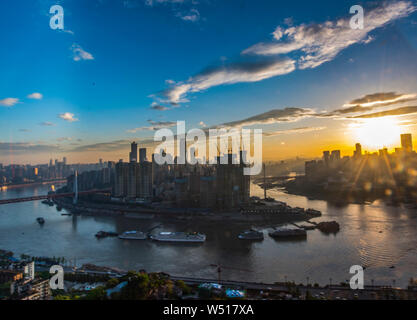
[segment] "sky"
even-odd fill
[[[365,149],[372,151],[400,146],[400,133],[411,133],[417,138],[417,2],[412,0],[370,1],[346,1],[202,0],[2,0],[0,4],[0,134],[0,163],[35,164],[66,156],[69,163],[127,159],[130,141],[137,141],[140,146],[151,148],[155,130],[162,128],[175,128],[176,121],[185,121],[187,128],[261,128],[263,132],[263,156],[265,160],[278,160],[296,157],[319,157],[323,150],[341,149],[343,154],[351,154],[356,142],[362,143]],[[52,29],[50,7],[59,4],[64,10],[64,30]],[[357,4],[364,8],[364,29],[352,29],[350,8]]]

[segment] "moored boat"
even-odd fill
[[[206,235],[195,232],[161,232],[154,235],[149,236],[152,240],[164,242],[177,242],[200,243],[205,242],[206,238]]]
[[[250,240],[257,241],[264,240],[264,234],[261,232],[254,230],[250,229],[252,230],[249,230],[245,231],[238,235],[238,238],[242,240]]]
[[[118,236],[120,239],[127,240],[145,240],[149,237],[148,236],[146,233],[139,231],[133,230],[135,231],[126,231],[122,233],[122,234]]]
[[[269,236],[273,238],[279,239],[290,238],[304,238],[308,235],[306,231],[302,229],[282,228],[278,228],[273,231],[269,232]]]

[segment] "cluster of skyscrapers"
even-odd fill
[[[240,161],[231,161],[238,155],[228,154],[224,155],[228,160],[227,164],[221,164],[221,157],[217,156],[217,164],[212,165],[204,164],[180,164],[177,156],[172,164],[167,163],[162,165],[157,164],[153,154],[151,162],[147,159],[146,148],[140,148],[138,153],[138,145],[133,141],[129,155],[129,162],[118,161],[115,165],[112,198],[129,202],[157,202],[169,207],[215,208],[222,209],[238,207],[249,201],[250,178],[244,174],[244,165],[241,151],[239,157]]]
[[[357,143],[352,157],[346,156],[342,158],[339,150],[330,151],[324,151],[322,160],[307,161],[305,164],[305,179],[306,186],[324,187],[329,190],[361,190],[369,192],[379,192],[387,195],[396,194],[396,196],[411,199],[417,198],[417,154],[413,151],[412,134],[403,134],[401,137],[401,147],[396,149],[391,154],[386,147],[375,153],[363,152],[361,144]]]
[[[134,141],[131,145],[131,150],[129,156],[129,162],[126,163],[121,160],[115,165],[115,178],[113,192],[113,196],[117,198],[138,199],[145,201],[151,200],[153,196],[152,162],[147,161],[146,152],[146,148],[139,148],[139,158],[138,155],[138,146]]]

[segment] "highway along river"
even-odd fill
[[[198,231],[207,234],[207,241],[200,245],[161,244],[149,241],[130,241],[113,238],[96,239],[94,235],[100,230],[122,232],[128,230],[146,230],[158,225],[158,221],[111,217],[73,216],[62,216],[55,207],[50,207],[38,201],[5,205],[0,206],[0,249],[12,250],[17,258],[23,253],[33,256],[53,256],[74,259],[79,267],[85,263],[116,267],[126,270],[162,271],[174,275],[196,277],[217,278],[216,269],[209,264],[221,264],[235,269],[223,269],[222,279],[270,282],[289,280],[306,283],[308,277],[310,283],[328,284],[331,277],[334,284],[350,278],[349,267],[358,264],[366,267],[364,282],[390,285],[395,278],[397,286],[405,287],[411,277],[417,278],[417,211],[398,207],[389,207],[377,202],[371,205],[349,205],[345,207],[333,207],[324,201],[311,201],[304,197],[286,194],[278,190],[270,190],[267,195],[294,206],[322,210],[323,216],[313,221],[337,220],[342,229],[337,235],[326,235],[317,230],[308,231],[307,240],[278,242],[267,235],[268,229],[263,229],[266,239],[262,242],[249,243],[237,239],[238,233],[242,231],[242,227],[218,223],[203,224],[190,222],[164,223],[161,229],[171,231]],[[51,186],[42,185],[1,191],[0,199],[23,197],[46,194]],[[252,185],[251,195],[263,196],[263,192],[258,186]],[[36,221],[36,217],[43,217],[46,222],[42,227]]]

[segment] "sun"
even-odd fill
[[[362,143],[362,146],[375,150],[385,147],[391,147],[395,146],[398,142],[401,132],[400,126],[396,119],[392,117],[386,117],[380,118],[364,119],[357,123],[351,125],[352,132],[356,142]]]

